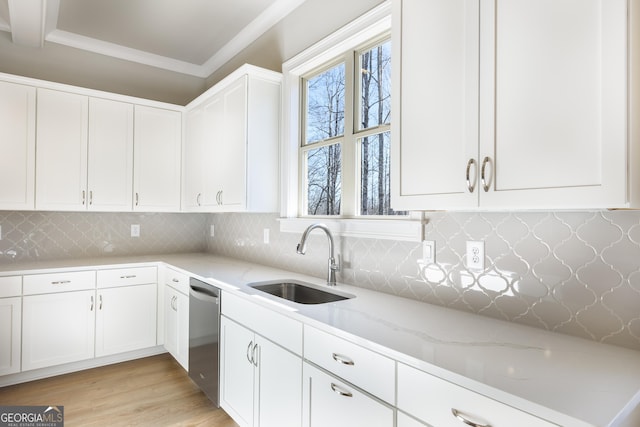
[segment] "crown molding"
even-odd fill
[[[182,61],[85,36],[53,28],[44,37],[45,41],[137,63],[202,78],[208,77],[257,39],[274,25],[303,3],[306,0],[277,0],[250,23],[231,40],[203,64],[198,64]],[[12,32],[11,25],[0,19],[0,31]],[[49,23],[52,19],[57,21],[57,13],[53,17],[49,16]],[[54,4],[59,0],[51,0]]]

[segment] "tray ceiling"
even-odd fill
[[[55,43],[200,77],[207,77],[303,2],[305,0],[0,0],[0,31],[10,32],[15,45],[26,47],[41,47],[46,43]]]

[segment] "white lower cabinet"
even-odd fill
[[[403,411],[430,425],[441,427],[460,427],[461,425],[501,427],[523,426],[532,427],[551,427],[556,425],[542,419],[447,381],[417,369],[398,363],[398,399],[397,403],[398,409]],[[413,427],[414,423],[407,422],[397,427]]]
[[[364,426],[371,427],[394,427],[394,408],[347,383],[306,362],[304,366],[303,401],[303,427],[321,427],[325,426],[340,427]]]
[[[428,427],[427,425],[407,415],[400,411],[397,411],[397,420],[396,427]]]
[[[95,289],[88,290],[35,295],[23,296],[23,325],[22,370],[24,371],[94,358],[95,314]]]
[[[147,348],[156,345],[157,291],[157,278],[156,267],[121,269],[98,271],[96,309],[96,357],[103,356]]]
[[[169,268],[163,268],[164,292],[163,304],[164,324],[164,347],[180,364],[184,369],[188,371],[189,347],[189,276],[176,270]]]
[[[222,312],[220,336],[220,405],[241,427],[300,427],[302,406],[302,324],[281,314],[232,294],[225,292],[222,295]]]
[[[169,285],[165,285],[164,306],[164,316],[165,328],[164,345],[166,349],[181,365],[184,369],[188,371],[189,323],[189,297]]]
[[[22,279],[19,275],[10,277],[0,277],[0,375],[5,375],[20,372],[21,336],[22,300],[21,295]]]
[[[221,405],[240,426],[281,427],[293,427],[300,426],[301,416],[301,403],[302,359],[252,331],[223,316],[221,322]]]

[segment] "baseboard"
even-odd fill
[[[148,348],[109,356],[95,358],[82,361],[28,371],[7,375],[0,377],[0,387],[12,385],[36,380],[98,367],[161,354],[167,352],[163,346],[157,346]]]

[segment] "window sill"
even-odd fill
[[[329,228],[334,236],[379,239],[419,242],[423,239],[423,220],[419,218],[395,219],[359,219],[318,217],[320,218],[279,218],[280,232],[301,233],[309,226],[315,223],[323,223]]]

